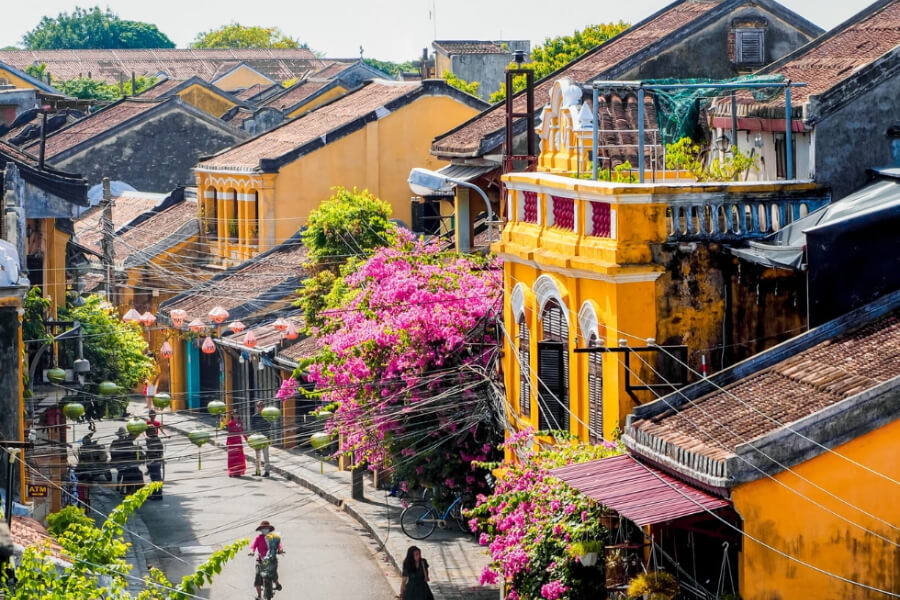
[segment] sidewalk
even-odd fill
[[[430,566],[431,587],[437,600],[494,600],[500,597],[497,586],[480,586],[478,582],[483,567],[489,563],[487,552],[472,535],[460,532],[453,524],[446,530],[437,530],[427,539],[418,541],[407,537],[400,528],[399,517],[403,507],[396,498],[388,497],[386,491],[375,489],[371,476],[364,478],[364,500],[355,500],[350,498],[351,476],[350,471],[340,471],[332,464],[326,462],[323,466],[315,456],[308,455],[303,447],[287,450],[270,447],[270,472],[311,490],[353,517],[381,544],[398,572],[409,546],[417,545]],[[165,412],[165,414],[164,427],[167,432],[184,434],[197,427],[213,430],[215,417]],[[251,472],[255,467],[255,453],[245,445],[248,468]],[[129,413],[141,415],[147,412],[142,403],[131,403]],[[209,443],[224,449],[226,436],[219,434],[217,443],[211,438]]]

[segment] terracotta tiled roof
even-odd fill
[[[491,41],[465,40],[435,40],[432,45],[437,49],[442,49],[447,55],[468,54],[509,54],[509,50],[504,49],[501,45]]]
[[[159,101],[128,98],[115,103],[47,136],[45,144],[45,156],[49,158],[109,130],[110,129],[159,105]],[[24,148],[32,153],[37,150],[39,142],[35,141]]]
[[[781,60],[763,69],[760,73],[777,73],[794,82],[805,82],[807,87],[792,88],[792,106],[803,104],[812,95],[821,94],[838,84],[861,68],[887,53],[900,44],[900,0],[895,0],[875,9],[868,8],[842,25]],[[763,103],[755,102],[748,97],[741,97],[742,103],[751,103],[755,106],[785,107],[784,96],[780,95],[770,101]]]
[[[737,446],[778,429],[784,424],[790,424],[900,375],[900,310],[896,310],[857,329],[820,343],[789,358],[725,387],[728,392],[719,391],[709,394],[683,406],[679,411],[668,410],[653,418],[636,420],[630,425],[635,431],[660,439],[676,447],[721,461],[733,454]]]
[[[29,153],[0,140],[0,165],[10,161],[17,163],[23,178],[28,182],[51,194],[77,205],[88,206],[87,191],[87,183],[80,175],[65,172],[46,166],[39,168],[39,162],[37,158]]]
[[[266,92],[274,89],[274,93],[278,93],[283,89],[280,84],[267,85],[261,84],[255,84],[245,89],[232,94],[243,101],[254,101],[256,97],[262,95]]]
[[[615,38],[605,43],[572,62],[567,66],[536,83],[534,93],[535,109],[549,102],[549,94],[553,84],[558,78],[567,77],[578,83],[583,83],[600,76],[617,64],[676,30],[690,23],[719,4],[700,0],[687,0],[672,7],[652,20],[627,30]],[[502,131],[505,125],[505,106],[501,103],[490,108],[456,129],[435,140],[432,146],[432,154],[468,155],[475,156],[491,148],[481,148],[482,139],[491,134]],[[520,93],[514,101],[515,112],[524,112],[526,108],[526,97]]]
[[[62,549],[56,541],[52,538],[44,527],[39,522],[32,518],[18,515],[13,515],[10,530],[10,536],[13,542],[23,547],[36,546],[42,545],[46,542],[50,542],[49,551],[50,555],[56,558],[63,558]]]
[[[117,231],[140,215],[153,209],[164,199],[164,195],[148,193],[132,192],[114,199],[112,210],[113,231]],[[103,209],[99,206],[95,206],[84,212],[73,222],[75,235],[78,242],[84,246],[99,251],[102,234],[101,220]]]
[[[161,311],[164,315],[176,308],[184,309],[189,317],[188,322],[196,317],[208,322],[208,312],[217,305],[231,312],[231,319],[240,319],[264,309],[271,310],[288,309],[294,300],[294,293],[304,275],[303,265],[306,255],[306,248],[299,242],[299,236],[295,236],[268,252],[216,276],[198,287],[183,293],[162,304]]]
[[[355,64],[354,62],[335,62],[315,72],[310,77],[325,79],[330,79],[335,77]]]
[[[145,98],[157,98],[184,82],[185,80],[176,79],[172,78],[168,78],[158,83],[138,94],[138,97]]]
[[[139,76],[152,76],[161,72],[166,73],[169,77],[183,80],[195,76],[208,80],[225,73],[242,62],[275,81],[281,81],[304,75],[327,64],[307,49],[149,49],[137,50],[0,50],[0,60],[22,70],[33,64],[46,63],[48,72],[58,79],[66,80],[90,74],[93,79],[104,79],[108,84],[130,79],[132,71]]]
[[[282,109],[289,109],[331,83],[329,80],[321,79],[307,79],[299,82],[288,88],[284,92],[273,96],[260,103],[261,106],[267,106]]]
[[[2,139],[16,145],[23,145],[28,143],[34,139],[39,139],[42,116],[35,111],[31,120],[19,121],[28,114],[27,112],[20,115],[16,120],[19,124],[2,135]],[[70,111],[61,111],[54,114],[48,115],[47,126],[47,135],[78,120]],[[27,136],[19,137],[29,129],[30,129]]]
[[[238,107],[237,110],[229,110],[222,118],[231,125],[235,127],[240,128],[246,119],[251,118],[255,115],[255,111]]]
[[[114,242],[114,250],[117,263],[144,262],[157,253],[179,242],[173,239],[185,226],[196,220],[198,210],[196,201],[190,200],[184,200],[167,209],[153,215],[136,225],[117,235]],[[199,231],[199,226],[195,229]]]
[[[317,354],[319,337],[312,336],[301,339],[296,343],[286,348],[278,353],[278,357],[283,357],[293,362],[297,362],[302,359]]]
[[[258,167],[262,159],[276,159],[307,143],[317,139],[378,109],[403,96],[419,89],[422,84],[382,81],[373,81],[356,91],[312,111],[266,133],[225,151],[203,162],[198,166],[222,168],[228,167],[249,168]]]

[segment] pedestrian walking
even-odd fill
[[[400,593],[398,597],[401,600],[434,600],[434,596],[428,584],[429,580],[428,565],[427,561],[421,557],[421,550],[415,546],[411,546],[408,550],[402,566],[402,575]]]
[[[157,428],[153,427],[149,427],[146,431],[146,452],[148,461],[147,464],[148,473],[152,482],[163,482],[163,474],[164,446],[159,436]],[[150,500],[162,500],[162,490],[160,489],[152,494]]]
[[[242,423],[235,417],[233,413],[229,412],[226,427],[228,434],[226,439],[227,459],[227,472],[230,477],[238,477],[244,475],[246,468],[246,463],[243,445],[243,437],[244,429]]]

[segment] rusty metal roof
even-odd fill
[[[606,459],[572,465],[553,470],[552,474],[583,494],[599,502],[640,526],[664,522],[729,506],[729,501],[709,494],[638,461],[626,454]]]

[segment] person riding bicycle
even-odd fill
[[[264,569],[268,568],[270,576],[275,586],[275,590],[283,590],[279,582],[277,568],[277,555],[284,552],[281,542],[281,537],[275,532],[274,527],[264,519],[256,529],[259,533],[251,545],[251,555],[257,554],[256,570],[254,583],[257,593],[257,598],[262,598],[262,580]]]

